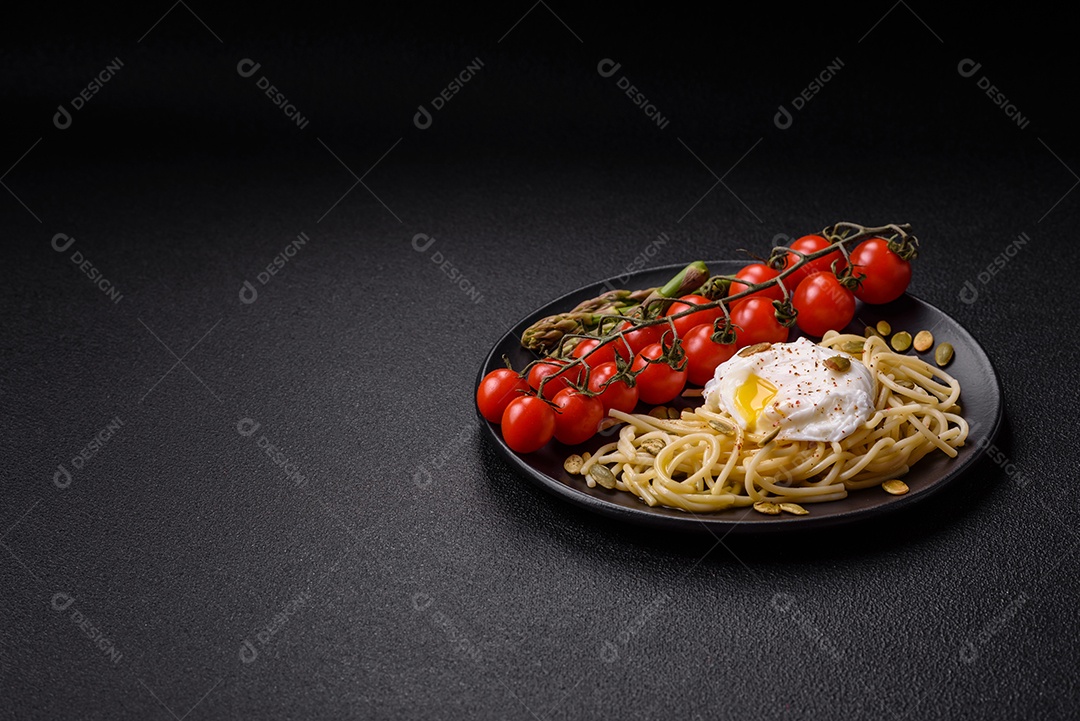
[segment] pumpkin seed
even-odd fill
[[[667,410],[667,415],[669,419],[679,419],[681,415],[681,411],[673,407],[669,407]]]
[[[613,490],[616,486],[616,480],[614,475],[607,467],[600,464],[596,464],[589,470],[589,477],[602,487]]]
[[[909,380],[901,379],[894,382],[899,386],[911,390],[913,390],[915,387],[914,383]]]
[[[762,501],[753,504],[754,510],[767,515],[779,515],[781,512],[781,507],[775,503]]]
[[[934,338],[931,332],[926,330],[922,330],[915,335],[914,342],[914,346],[915,350],[921,353],[926,351],[932,347],[934,343]]]
[[[943,367],[949,364],[952,359],[954,354],[954,350],[951,344],[946,342],[938,345],[935,351],[935,360],[939,367]]]
[[[878,332],[874,327],[870,326],[866,326],[864,329],[864,336],[868,339],[875,336],[881,336]]]
[[[573,454],[564,461],[564,468],[568,473],[577,475],[579,473],[584,463],[584,459],[578,454]]]
[[[780,510],[796,515],[806,515],[810,513],[799,504],[786,502],[779,504]]]
[[[665,442],[658,438],[652,438],[646,440],[641,443],[641,449],[654,456],[660,453],[665,446]]]
[[[658,406],[649,411],[648,415],[655,418],[660,419],[668,419],[668,409],[664,406]]]
[[[844,372],[850,369],[850,361],[847,357],[841,356],[834,356],[824,360],[824,365],[831,370],[839,372]]]
[[[771,343],[764,342],[762,343],[758,343],[741,349],[737,354],[741,357],[746,357],[767,350],[771,347]]]
[[[906,494],[909,490],[907,484],[900,480],[889,480],[882,483],[882,488],[888,493],[892,495],[901,495]]]
[[[729,436],[735,435],[735,430],[734,426],[727,422],[722,420],[714,420],[716,419],[708,421],[709,426],[722,434]]]
[[[911,347],[912,339],[911,334],[905,331],[901,331],[892,336],[891,342],[892,347],[898,352],[902,353],[906,351]]]
[[[886,320],[880,320],[876,325],[876,329],[879,334],[883,336],[888,336],[891,332],[891,326]]]
[[[605,431],[615,426],[619,425],[622,421],[616,418],[606,417],[599,423],[598,428],[599,431]]]
[[[864,342],[856,341],[846,341],[840,344],[839,349],[844,352],[855,355],[862,355],[864,351]]]

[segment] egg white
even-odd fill
[[[704,394],[708,408],[722,409],[734,418],[744,431],[767,433],[778,428],[777,440],[838,442],[853,433],[870,418],[874,410],[874,379],[870,370],[858,359],[818,345],[803,337],[794,342],[773,344],[769,349],[744,357],[737,354],[717,368],[713,378],[705,385]],[[736,401],[736,395],[745,383],[752,382],[752,374],[776,387],[776,394],[755,418],[746,418]],[[826,368],[824,360],[843,354],[851,361],[849,370],[840,372]]]

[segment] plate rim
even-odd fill
[[[533,467],[507,446],[495,424],[485,419],[473,403],[476,415],[489,441],[506,461],[524,474],[534,484],[579,507],[626,523],[667,529],[724,531],[733,534],[791,533],[854,524],[905,509],[935,495],[954,482],[981,458],[1000,432],[1004,415],[1004,397],[1000,376],[990,356],[974,336],[955,318],[917,295],[905,291],[905,296],[952,321],[978,351],[990,369],[997,400],[995,412],[985,442],[977,442],[974,452],[957,469],[952,469],[916,493],[896,496],[887,503],[818,516],[810,515],[747,520],[751,507],[738,519],[720,518],[707,514],[684,511],[685,517],[660,514],[644,503],[638,508],[619,505],[571,486]],[[675,263],[636,270],[629,274],[620,274],[581,285],[533,309],[514,322],[493,344],[481,363],[473,388],[477,388],[496,357],[496,352],[508,337],[516,337],[514,331],[543,308],[548,308],[590,287],[607,285],[619,287],[611,282],[617,279],[625,283],[640,275],[681,270],[686,264]],[[737,259],[704,260],[707,266],[743,262]],[[681,510],[659,507],[671,512]]]

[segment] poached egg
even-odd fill
[[[717,367],[713,377],[704,387],[706,408],[726,411],[746,432],[767,433],[779,428],[776,438],[781,440],[833,442],[843,440],[869,419],[874,410],[874,380],[871,372],[858,358],[815,344],[804,337],[793,342],[773,344],[768,348],[746,356],[737,354]],[[851,365],[844,371],[831,369],[824,361],[837,356],[845,357]]]

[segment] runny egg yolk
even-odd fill
[[[776,395],[778,390],[772,383],[752,373],[747,376],[746,381],[739,386],[735,394],[735,404],[736,408],[745,420],[748,426],[754,427],[759,416]]]

